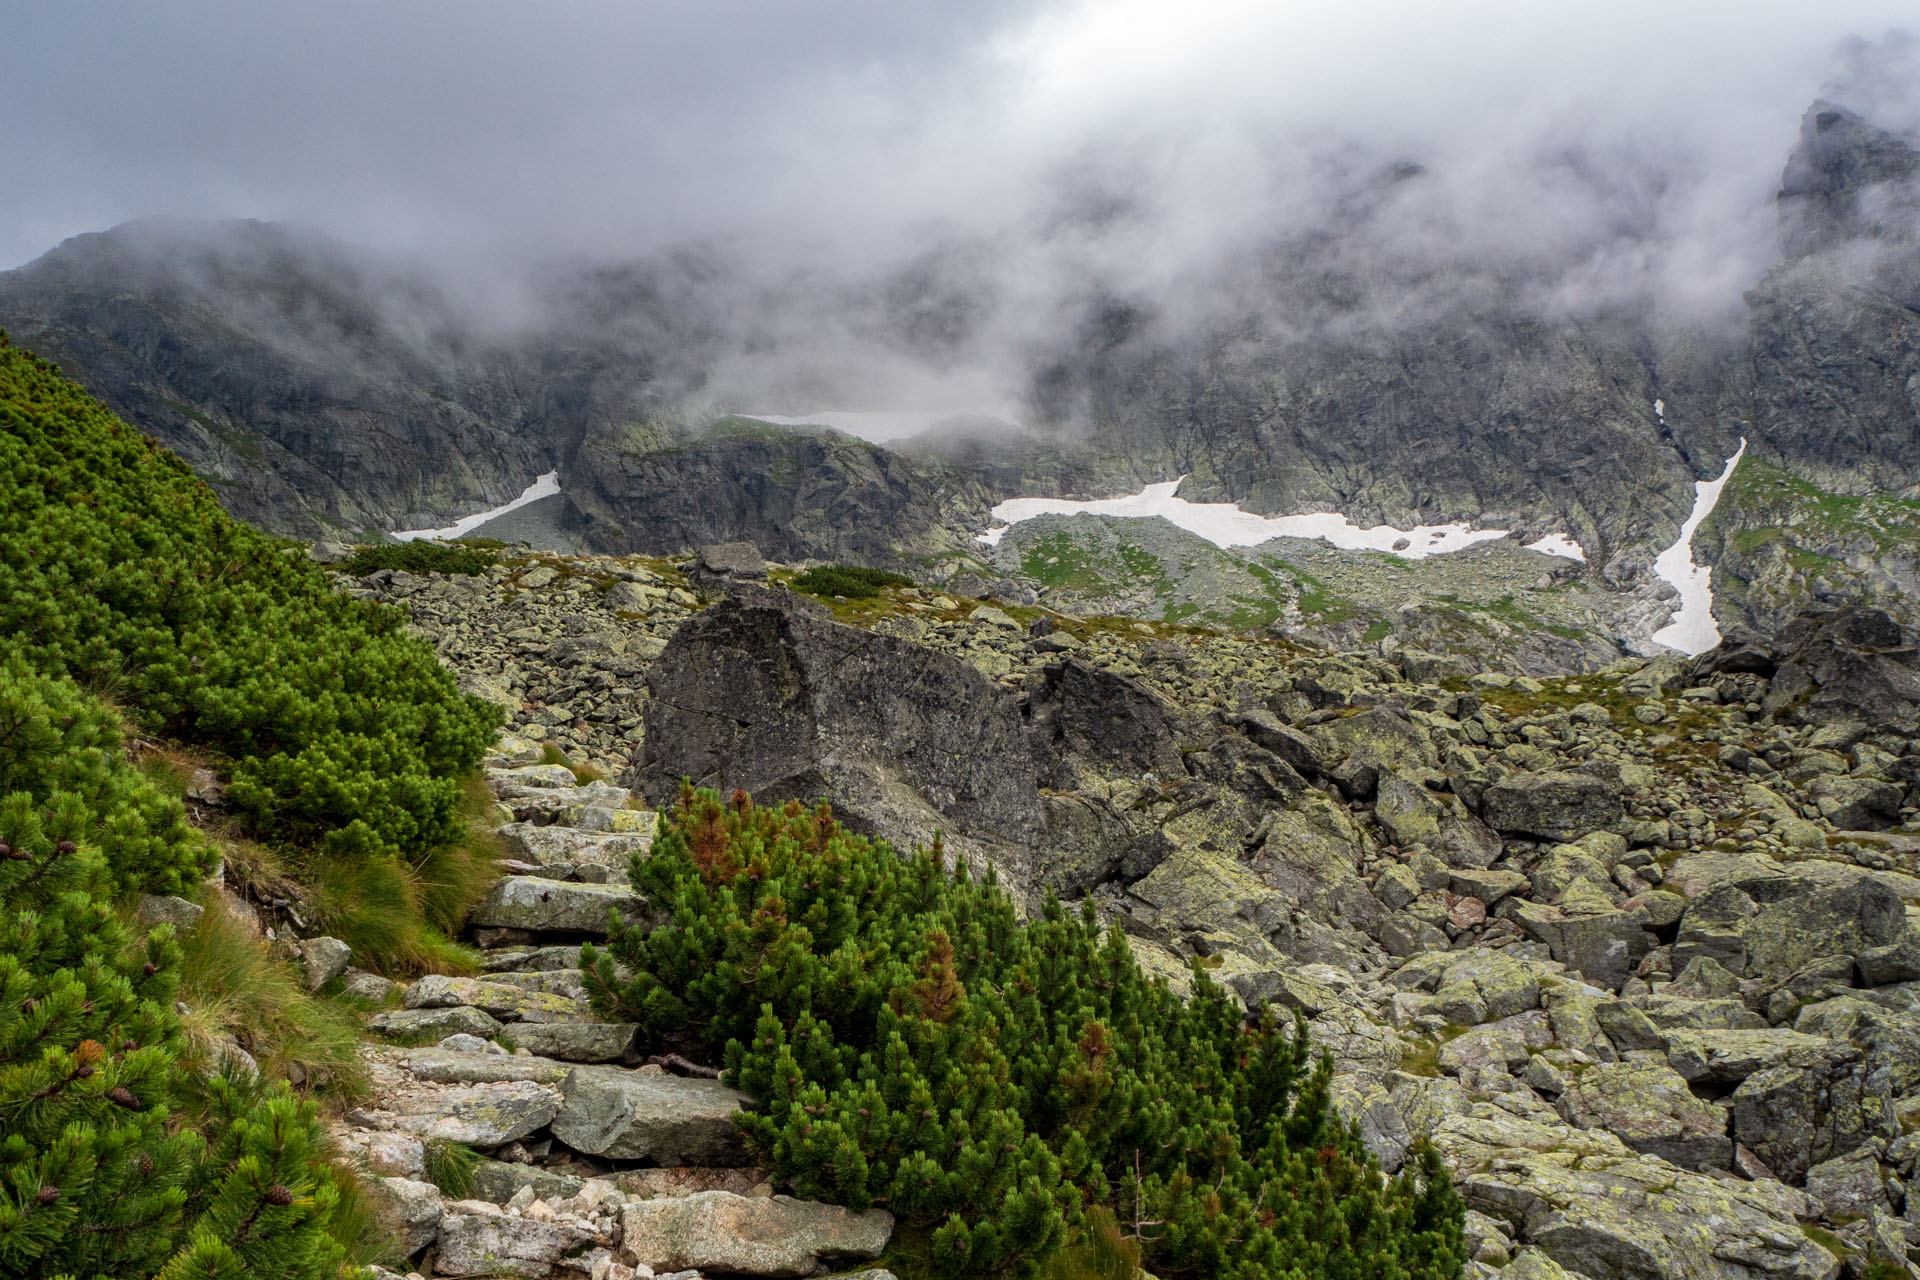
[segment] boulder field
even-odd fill
[[[1906,1266],[1920,1234],[1920,1198],[1906,1195],[1920,1152],[1920,835],[1916,636],[1869,609],[1804,615],[1773,638],[1738,632],[1700,658],[1631,659],[1595,673],[1542,678],[1475,669],[1471,656],[1378,645],[1337,653],[1273,638],[1057,615],[906,586],[867,600],[814,602],[779,587],[787,571],[732,553],[702,564],[538,557],[468,579],[389,574],[342,585],[402,605],[469,684],[497,683],[512,720],[491,774],[509,872],[472,916],[488,971],[476,979],[423,978],[373,1021],[376,1031],[412,1045],[372,1048],[381,1096],[345,1122],[341,1141],[379,1171],[440,1274],[805,1273],[877,1256],[886,1237],[868,1218],[785,1200],[740,1164],[727,1114],[744,1101],[716,1082],[648,1066],[631,1028],[597,1023],[580,998],[576,947],[615,911],[644,919],[624,869],[651,841],[650,811],[685,778],[767,797],[826,796],[854,828],[906,844],[942,832],[951,855],[994,865],[1019,900],[1082,899],[1125,933],[1141,963],[1183,990],[1201,968],[1244,1000],[1297,1009],[1336,1064],[1336,1097],[1389,1169],[1426,1141],[1440,1152],[1468,1204],[1473,1277],[1823,1278]],[[424,1205],[422,1151],[437,1136],[485,1150],[473,1200]],[[621,769],[619,787],[538,764],[541,740]]]

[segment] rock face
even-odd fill
[[[1807,615],[1787,625],[1772,642],[1774,668],[1766,708],[1775,715],[1787,714],[1803,723],[1844,722],[1871,728],[1913,726],[1920,712],[1920,638],[1877,609],[1850,608],[1823,615]]]
[[[772,1277],[795,1277],[813,1274],[823,1264],[874,1259],[884,1250],[892,1232],[892,1215],[877,1209],[857,1214],[839,1207],[805,1203],[783,1196],[752,1198],[712,1190],[677,1198],[629,1203],[622,1216],[623,1253],[657,1273],[686,1270]]]
[[[684,777],[722,790],[743,789],[760,801],[827,798],[848,826],[909,848],[944,830],[951,846],[984,850],[1019,848],[1032,842],[1041,827],[1033,764],[1016,701],[968,665],[899,640],[834,623],[791,592],[753,591],[735,594],[699,616],[674,636],[649,674],[644,748],[629,780],[657,803],[673,795]]]

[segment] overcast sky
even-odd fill
[[[1440,175],[1451,215],[1434,226],[1516,253],[1642,218],[1662,228],[1655,269],[1684,292],[1736,292],[1766,239],[1773,186],[1807,103],[1846,66],[1841,42],[1916,22],[1912,0],[970,0],[648,0],[590,3],[477,0],[341,0],[304,4],[0,0],[0,267],[21,264],[68,236],[153,213],[290,220],[384,249],[624,254],[691,237],[755,242],[770,251],[891,254],[936,232],[1032,231],[1065,191],[1128,192],[1145,228],[1124,252],[1171,277],[1226,243],[1296,219],[1327,217],[1314,169],[1337,148],[1418,160]],[[1870,106],[1898,126],[1920,125],[1908,78],[1891,75]]]

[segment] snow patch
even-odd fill
[[[389,535],[396,540],[407,541],[430,539],[445,540],[462,537],[492,520],[544,498],[557,495],[561,492],[557,470],[540,476],[516,498],[505,504],[464,518],[447,528],[397,531]]]
[[[1006,524],[979,535],[980,541],[994,546],[1013,523],[1047,514],[1089,514],[1136,518],[1160,517],[1223,548],[1257,545],[1281,537],[1320,539],[1342,549],[1385,551],[1413,561],[1460,550],[1476,543],[1507,537],[1507,530],[1471,530],[1466,524],[1422,525],[1406,531],[1383,525],[1361,529],[1336,512],[1270,517],[1245,512],[1236,504],[1191,502],[1174,496],[1181,480],[1148,485],[1139,493],[1111,499],[1081,502],[1046,498],[1014,498],[994,506],[992,516]]]
[[[1587,558],[1583,548],[1579,543],[1564,533],[1552,533],[1525,545],[1527,549],[1553,556],[1563,557],[1584,563]]]
[[[1658,556],[1653,564],[1657,577],[1672,584],[1680,592],[1681,604],[1669,624],[1652,635],[1653,642],[1693,656],[1718,645],[1722,636],[1712,613],[1711,567],[1695,565],[1691,553],[1691,541],[1697,530],[1714,509],[1727,482],[1744,453],[1748,441],[1743,437],[1737,450],[1716,480],[1695,482],[1696,497],[1692,512],[1682,527],[1677,541]]]

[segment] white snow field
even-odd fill
[[[1743,437],[1738,448],[1716,480],[1695,482],[1695,504],[1675,543],[1657,556],[1654,566],[1657,577],[1672,584],[1680,592],[1681,604],[1668,625],[1652,634],[1654,642],[1692,656],[1718,645],[1722,637],[1712,612],[1711,568],[1694,564],[1691,552],[1692,537],[1719,501],[1722,490],[1744,453],[1748,441]]]
[[[1564,533],[1552,533],[1525,545],[1527,549],[1582,562],[1586,562],[1586,554],[1580,544]]]
[[[1507,530],[1473,529],[1462,523],[1417,526],[1407,531],[1384,525],[1361,529],[1336,512],[1269,517],[1246,512],[1234,503],[1193,503],[1174,496],[1181,480],[1148,485],[1139,493],[1111,499],[1084,502],[1044,498],[1014,498],[994,506],[992,516],[1005,524],[979,535],[979,540],[994,546],[1013,523],[1047,514],[1089,514],[1137,518],[1160,517],[1223,548],[1251,546],[1282,537],[1321,539],[1340,549],[1385,551],[1412,560],[1458,551],[1474,544],[1507,537]],[[1530,548],[1584,561],[1584,552],[1567,536],[1555,533]]]
[[[561,492],[557,470],[540,476],[518,496],[508,503],[464,518],[447,528],[401,531],[393,532],[390,536],[399,541],[430,539],[442,540],[459,538],[498,517],[519,509],[543,498],[557,495]]]

